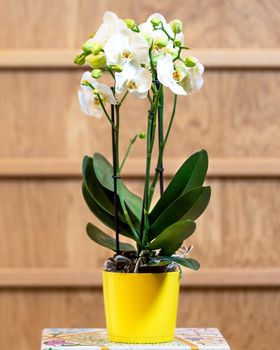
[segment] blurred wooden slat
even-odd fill
[[[101,270],[94,269],[92,270],[81,270],[59,269],[30,268],[26,269],[20,268],[0,268],[0,287],[4,288],[17,287],[75,287],[79,288],[84,287],[102,287],[102,275]],[[202,269],[198,272],[184,271],[181,283],[181,287],[271,287],[280,287],[280,268],[258,269],[237,269],[213,268],[211,269]]]
[[[197,49],[195,50],[187,51],[186,54],[197,56],[207,68],[263,68],[271,68],[278,69],[280,66],[280,49],[268,49],[264,50],[252,49]],[[11,68],[36,68],[40,69],[45,68],[82,68],[73,63],[73,59],[80,51],[80,49],[15,49],[0,49],[0,69]]]
[[[82,197],[80,179],[69,179],[30,178],[26,179],[0,179],[0,228],[2,244],[0,244],[0,267],[7,268],[52,268],[89,269],[100,268],[112,252],[102,248],[90,240],[85,231],[86,223],[91,222],[99,227],[107,233],[112,234],[111,230],[100,223],[87,207]],[[197,231],[191,236],[186,244],[193,244],[195,248],[192,256],[201,262],[202,267],[213,268],[221,267],[234,268],[261,268],[280,267],[279,242],[279,234],[280,218],[279,214],[280,202],[279,192],[280,188],[279,179],[242,179],[238,178],[232,179],[225,178],[221,179],[210,179],[206,181],[212,188],[212,197],[209,206],[204,214],[197,222]],[[143,181],[138,179],[126,179],[127,186],[135,193],[142,196],[143,192]],[[158,198],[157,192],[154,200]]]
[[[2,158],[0,161],[0,178],[17,177],[17,178],[26,177],[40,177],[71,178],[81,178],[81,160],[61,158],[48,158],[38,159],[34,158],[28,159],[18,158]],[[229,158],[210,160],[208,177],[212,178],[223,177],[280,177],[280,159],[274,158],[269,159],[265,158],[237,158],[233,159]],[[144,176],[145,163],[144,159],[130,159],[125,168],[124,176],[130,178],[139,178]],[[174,175],[176,171],[183,162],[183,159],[165,159],[165,176],[169,178]]]
[[[278,158],[280,153],[279,133],[280,123],[279,113],[280,107],[278,88],[280,84],[280,70],[258,70],[250,71],[246,70],[218,71],[213,70],[205,74],[205,85],[199,93],[178,99],[177,113],[164,158],[181,159],[202,148],[208,150],[210,158]],[[81,75],[80,70],[12,70],[0,70],[1,121],[0,136],[0,158],[67,158],[81,160],[84,154],[91,154],[97,151],[109,157],[111,153],[110,132],[109,124],[105,118],[99,120],[83,115],[77,97]],[[148,108],[148,102],[129,96],[122,112],[122,119],[120,153],[124,155],[129,139],[135,134],[146,130],[146,115]],[[146,142],[138,140],[133,147],[131,158],[143,158]],[[172,97],[166,90],[166,120],[170,117],[172,106]],[[16,95],[11,96],[15,90],[16,85]]]
[[[237,288],[233,289],[225,288],[214,289],[194,288],[182,288],[180,295],[177,327],[218,327],[229,342],[232,349],[251,349],[266,350],[279,348],[279,320],[280,294],[278,289],[274,288],[263,289],[251,288]],[[40,340],[42,328],[67,327],[105,327],[104,309],[102,297],[102,290],[98,288],[61,288],[57,289],[41,288],[0,288],[0,322],[2,330],[1,341],[2,349],[11,349],[11,342],[17,335],[16,350],[40,350]]]

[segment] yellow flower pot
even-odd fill
[[[109,272],[103,271],[103,290],[107,328],[110,341],[125,343],[153,343],[168,342],[173,340],[175,331],[178,305],[179,288],[180,280],[179,271],[163,273],[125,273]]]

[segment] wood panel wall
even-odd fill
[[[179,0],[175,1],[51,0],[0,0],[0,239],[0,348],[9,348],[13,343],[18,350],[39,349],[40,330],[44,327],[105,327],[99,270],[108,252],[90,242],[85,233],[85,224],[89,221],[96,222],[84,204],[80,191],[80,167],[82,155],[98,151],[110,157],[110,139],[103,136],[110,131],[106,121],[82,116],[77,100],[77,90],[82,70],[74,67],[71,62],[80,45],[97,27],[105,10],[114,10],[122,17],[134,17],[139,23],[155,11],[161,12],[169,19],[178,17],[184,20],[186,43],[194,49],[206,66],[205,85],[200,93],[179,100],[178,113],[166,152],[166,182],[182,160],[197,149],[206,148],[210,156],[209,182],[214,190],[210,208],[199,221],[197,231],[191,242],[196,246],[192,254],[202,262],[201,272],[193,273],[186,271],[183,277],[178,322],[178,326],[219,327],[234,349],[277,349],[279,345],[280,271],[279,237],[280,177],[280,102],[279,95],[280,73],[280,4],[278,0]],[[126,105],[123,123],[121,152],[125,150],[129,138],[145,128],[145,102],[131,99]],[[126,180],[131,188],[141,195],[142,189],[144,143],[139,141],[132,154],[131,165],[126,167]],[[167,114],[172,111],[169,103]]]

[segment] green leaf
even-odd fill
[[[85,156],[83,160],[82,168],[83,170],[83,181],[86,186],[88,191],[95,201],[99,206],[110,214],[114,216],[114,204],[112,198],[107,194],[105,189],[100,184],[95,174],[93,166],[93,160],[91,157]],[[120,210],[118,214],[121,221],[126,222],[123,214]]]
[[[113,193],[114,189],[113,170],[112,166],[105,157],[98,153],[95,153],[93,157],[93,165],[96,176],[101,185]],[[123,199],[129,209],[135,216],[139,221],[141,220],[142,202],[141,198],[136,195],[132,192],[125,186],[121,180],[118,180],[122,191]]]
[[[166,208],[152,225],[151,225],[149,233],[149,239],[151,240],[157,236],[161,232],[169,226],[181,219],[185,219],[196,220],[203,212],[206,208],[208,204],[210,199],[211,191],[210,187],[200,187],[192,190],[184,194],[177,199]]]
[[[83,196],[89,208],[96,217],[104,224],[113,230],[115,230],[115,218],[100,207],[98,204],[90,194],[85,184],[83,182],[82,186],[82,190]],[[130,227],[126,224],[120,221],[119,223],[120,233],[121,234],[127,237],[134,239],[134,237],[131,232]]]
[[[200,266],[200,263],[196,260],[192,258],[183,258],[175,256],[169,256],[171,257],[165,256],[157,256],[157,260],[158,259],[164,260],[177,263],[185,267],[187,267],[191,269],[196,271],[199,270]]]
[[[208,165],[208,156],[206,150],[202,150],[195,153],[186,160],[174,176],[168,186],[155,206],[151,212],[149,216],[150,223],[153,223],[168,206],[179,197],[183,194],[195,188],[202,186],[204,182],[207,171]]]
[[[176,253],[181,247],[183,245],[183,241],[179,242],[175,243],[177,244],[172,244],[168,247],[167,248],[160,251],[159,253],[160,255],[171,256],[171,255]]]
[[[161,249],[160,255],[165,255],[169,256],[176,252],[180,247],[183,241],[189,237],[194,231],[197,225],[193,221],[189,220],[183,220],[175,223],[168,227],[162,232],[148,245],[148,249],[154,250]]]
[[[101,230],[89,222],[86,227],[86,230],[89,237],[98,244],[104,247],[112,250],[116,252],[116,240],[110,236],[105,233]],[[135,249],[132,245],[128,243],[124,243],[120,242],[120,251],[126,252],[135,251]]]

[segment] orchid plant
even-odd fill
[[[82,110],[87,115],[99,118],[105,116],[111,127],[112,137],[113,165],[102,154],[96,153],[91,157],[85,156],[83,162],[83,177],[82,192],[87,205],[96,217],[104,224],[115,231],[117,237],[113,238],[91,223],[87,224],[87,232],[90,238],[99,244],[114,251],[115,255],[105,263],[106,270],[129,272],[146,272],[171,271],[181,265],[197,270],[200,263],[188,256],[192,247],[185,248],[182,243],[192,235],[196,227],[195,221],[207,207],[211,195],[210,187],[203,186],[208,166],[207,152],[202,150],[195,153],[183,163],[164,191],[163,180],[163,154],[175,116],[178,95],[188,95],[199,90],[203,84],[204,67],[195,57],[184,55],[190,49],[184,45],[183,26],[181,20],[174,20],[168,23],[163,16],[157,13],[150,16],[147,21],[139,25],[132,19],[121,20],[112,12],[106,12],[102,23],[96,33],[83,44],[81,53],[75,59],[76,64],[89,66],[90,70],[83,74],[78,95]],[[139,99],[148,99],[150,106],[147,118],[147,132],[138,134],[131,139],[124,159],[120,162],[119,147],[119,134],[121,122],[121,108],[130,94]],[[128,189],[121,178],[123,168],[132,147],[137,138],[146,139],[146,169],[143,198],[139,197]],[[174,94],[172,114],[167,120],[164,115],[164,91],[167,87]],[[155,171],[152,175],[151,166],[155,140],[158,142],[157,163]],[[152,201],[158,180],[160,184],[160,198],[152,209]],[[101,82],[102,78],[106,73],[112,77],[111,87]],[[120,242],[119,235],[126,236],[134,241],[136,245]]]

